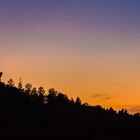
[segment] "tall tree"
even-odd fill
[[[3,74],[3,72],[0,72],[0,81],[1,83],[1,78]]]
[[[18,85],[18,89],[20,89],[20,91],[23,87],[22,83],[22,79],[20,78]]]
[[[75,103],[80,106],[82,103],[81,104],[81,99],[78,97],[77,96]]]

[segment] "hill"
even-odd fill
[[[11,139],[29,140],[83,140],[139,140],[140,124],[140,117],[138,113],[133,115],[129,114],[125,109],[123,109],[117,112],[111,108],[109,109],[105,109],[100,106],[91,106],[86,103],[82,105],[80,98],[75,99],[69,99],[65,94],[57,92],[54,88],[50,89],[47,94],[43,88],[44,87],[39,87],[39,89],[33,88],[31,84],[26,84],[25,88],[23,88],[21,82],[18,84],[18,88],[14,86],[14,82],[10,79],[7,84],[0,82],[0,139],[11,140]]]

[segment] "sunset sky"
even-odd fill
[[[5,83],[9,78],[13,78],[16,84],[21,76],[24,84],[28,82],[32,83],[35,86],[43,86],[47,90],[52,87],[56,88],[57,90],[66,94],[70,97],[74,97],[79,96],[83,102],[87,102],[92,105],[100,104],[104,107],[111,107],[118,109],[125,107],[131,112],[140,111],[140,31],[140,0],[0,0],[0,71],[4,71],[3,80]]]

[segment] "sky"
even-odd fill
[[[140,63],[140,13],[140,1],[136,0],[11,0],[0,0],[0,71],[4,71],[3,80],[5,83],[9,78],[13,78],[16,84],[17,84],[21,76],[24,84],[30,82],[36,87],[43,86],[47,90],[53,87],[71,97],[75,97],[79,96],[83,102],[87,102],[91,105],[95,105],[99,104],[106,108],[111,107],[111,106],[115,109],[127,108],[131,113],[140,111]]]

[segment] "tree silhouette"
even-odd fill
[[[38,101],[38,93],[36,88],[34,87],[31,91],[31,98],[34,103],[37,103]]]
[[[38,89],[38,93],[39,97],[38,95],[39,101],[39,102],[43,103],[44,101],[44,96],[45,98],[44,94],[45,96],[45,91],[43,87],[39,87]]]
[[[18,85],[18,88],[21,90],[23,87],[22,83],[22,79],[20,78]]]
[[[57,91],[53,88],[52,88],[48,90],[48,94],[49,93],[47,97],[48,106],[49,105],[50,105],[54,106],[56,103],[57,95]]]
[[[56,96],[57,95],[57,91],[53,88],[51,88],[48,90],[49,94]]]
[[[31,92],[31,95],[37,95],[37,89],[34,87]]]
[[[45,92],[45,91],[43,87],[39,87],[38,90],[38,94],[44,96]]]
[[[4,73],[0,72],[0,81],[1,83],[1,78],[3,74]]]
[[[32,84],[28,83],[25,85],[25,89],[26,93],[30,94],[29,93],[31,92]]]
[[[80,106],[81,104],[81,99],[78,97],[77,96],[75,103]]]
[[[10,87],[14,87],[15,85],[14,81],[12,81],[14,80],[10,78],[7,83],[8,83],[9,88]]]

